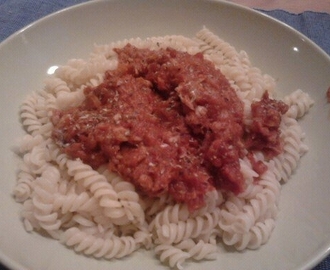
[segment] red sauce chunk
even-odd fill
[[[286,113],[288,109],[288,105],[282,102],[277,101],[269,98],[268,92],[265,92],[261,100],[257,102],[252,103],[251,108],[252,115],[253,121],[250,130],[249,136],[247,139],[246,144],[247,148],[255,150],[261,150],[267,155],[271,157],[276,155],[282,152],[282,147],[280,139],[280,132],[279,127],[281,122],[281,118],[282,114]]]
[[[105,72],[104,82],[96,87],[88,87],[84,90],[85,100],[80,106],[62,111],[54,111],[52,119],[54,126],[52,137],[62,150],[73,158],[78,158],[95,168],[107,163],[110,170],[116,172],[126,180],[134,184],[141,193],[154,198],[167,192],[178,202],[186,203],[191,211],[204,206],[204,197],[207,192],[216,188],[230,191],[237,194],[243,191],[245,187],[244,179],[240,171],[239,158],[244,157],[246,149],[266,151],[276,154],[280,152],[279,127],[280,117],[285,111],[285,104],[269,99],[266,93],[262,100],[252,105],[254,121],[251,127],[244,127],[243,122],[243,105],[225,77],[211,62],[204,59],[202,54],[191,55],[170,48],[157,50],[139,49],[129,44],[123,48],[114,50],[118,56],[118,69]],[[258,164],[259,171],[264,169],[262,165]]]

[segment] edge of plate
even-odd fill
[[[206,2],[212,2],[218,4],[230,6],[236,9],[242,10],[251,14],[254,16],[258,16],[263,17],[272,22],[288,30],[293,34],[300,38],[310,46],[316,51],[330,63],[330,56],[318,45],[311,39],[288,24],[280,20],[262,12],[262,9],[255,9],[244,6],[240,4],[235,3],[223,0],[195,0],[193,1]],[[53,18],[63,13],[76,9],[85,8],[85,6],[94,5],[107,2],[125,1],[123,0],[95,0],[91,1],[89,0],[86,2],[75,4],[53,12],[46,15],[32,22],[20,29],[14,32],[2,41],[0,43],[0,49],[22,34],[27,31],[32,31],[34,26]],[[330,254],[330,242],[329,245],[326,245],[313,255],[311,259],[307,262],[299,267],[297,270],[311,269],[316,266],[324,259]],[[12,260],[11,258],[0,251],[0,263],[12,270],[30,270],[18,262]]]

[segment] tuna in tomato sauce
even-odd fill
[[[118,68],[105,73],[103,82],[98,87],[88,87],[84,89],[85,99],[80,106],[62,111],[54,111],[52,118],[54,126],[52,137],[62,150],[72,158],[78,158],[95,168],[107,163],[109,170],[114,171],[135,185],[142,194],[152,197],[158,196],[167,192],[178,202],[186,203],[191,211],[204,206],[204,197],[207,192],[216,188],[238,193],[244,191],[244,179],[240,171],[239,158],[246,156],[249,150],[257,149],[276,154],[280,152],[279,123],[281,116],[287,109],[285,104],[269,99],[268,95],[264,95],[263,99],[254,105],[255,120],[250,128],[243,125],[243,104],[223,74],[211,62],[204,59],[201,53],[192,55],[169,48],[156,50],[139,49],[129,44],[123,48],[114,50],[118,56]],[[262,174],[266,167],[257,162],[253,162]]]

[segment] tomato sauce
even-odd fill
[[[259,150],[276,155],[282,150],[279,135],[279,123],[281,116],[287,109],[283,103],[271,100],[266,93],[262,100],[253,104],[252,109],[254,120],[250,128],[243,125],[243,104],[225,77],[211,62],[204,59],[201,53],[192,55],[169,48],[156,50],[140,49],[128,44],[123,49],[114,49],[118,56],[118,69],[105,72],[103,83],[96,87],[87,87],[84,91],[85,101],[78,107],[62,111],[54,111],[52,119],[54,126],[52,137],[59,146],[72,158],[78,158],[95,168],[107,163],[110,170],[114,171],[133,184],[142,193],[153,198],[167,192],[178,202],[186,203],[191,211],[204,206],[204,197],[207,192],[216,188],[230,191],[237,194],[243,191],[245,186],[244,179],[240,171],[239,159],[245,156],[248,150]],[[260,164],[254,162],[262,173],[265,168]]]

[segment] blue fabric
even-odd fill
[[[0,42],[7,38],[9,36],[22,28],[39,19],[49,14],[73,5],[81,3],[86,2],[86,0],[0,0]]]
[[[0,42],[2,41],[17,31],[35,21],[49,14],[67,7],[87,1],[85,0],[4,0],[0,0]],[[285,23],[291,26],[302,33],[313,41],[318,45],[326,52],[330,55],[330,14],[314,12],[304,12],[300,14],[294,14],[281,10],[276,10],[268,11],[260,10],[260,11]],[[330,270],[330,255],[318,265],[312,270]],[[6,268],[0,265],[0,270],[6,270]]]

